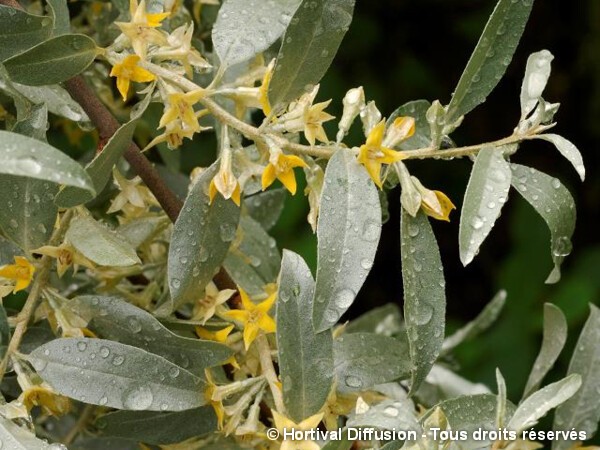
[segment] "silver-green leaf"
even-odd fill
[[[49,443],[36,437],[33,433],[23,427],[20,427],[10,420],[0,416],[0,441],[3,445],[2,447],[13,450],[53,450]]]
[[[461,213],[459,233],[459,240],[460,258],[465,267],[473,260],[480,247],[489,234],[501,212],[503,206],[507,199],[510,187],[511,175],[510,164],[505,160],[501,147],[485,147],[478,154],[474,164],[465,194]]]
[[[68,302],[67,307],[88,322],[88,328],[101,337],[137,347],[158,355],[200,377],[204,377],[204,370],[222,363],[233,354],[232,350],[225,345],[215,342],[188,338],[176,335],[163,326],[158,320],[149,313],[117,297],[95,296],[79,296]]]
[[[571,374],[571,375],[557,382],[551,384],[534,393],[521,403],[508,423],[507,428],[518,433],[523,430],[533,426],[545,415],[552,409],[563,403],[574,395],[578,391],[582,384],[582,380],[580,374]]]
[[[65,81],[85,70],[92,62],[97,54],[97,48],[94,40],[83,34],[70,34],[55,37],[43,42],[28,50],[4,61],[4,65],[11,79],[15,82],[22,84],[36,86],[49,85]]]
[[[574,144],[562,136],[554,134],[542,134],[534,136],[535,138],[547,141],[553,144],[556,148],[574,167],[583,182],[584,181],[586,172],[582,157],[580,152]]]
[[[524,391],[523,398],[527,398],[531,394],[538,389],[542,381],[548,372],[553,366],[561,352],[566,342],[568,329],[566,319],[562,311],[557,307],[547,302],[544,306],[544,322],[542,346],[531,371]]]
[[[364,168],[357,161],[353,153],[346,148],[335,153],[327,165],[321,199],[321,211],[319,215],[317,227],[318,247],[318,260],[313,318],[316,331],[322,331],[332,327],[351,305],[372,267],[381,232],[381,208],[377,190]]]
[[[310,92],[321,79],[329,67],[351,23],[355,0],[302,0],[288,26],[282,41],[269,88],[268,96],[272,107],[277,111],[306,92]]]
[[[262,226],[265,230],[269,230],[275,225],[283,210],[285,200],[287,197],[287,191],[284,189],[271,189],[245,198],[243,202],[248,214]]]
[[[483,102],[499,82],[511,61],[527,22],[533,5],[533,0],[499,0],[483,31],[478,43],[456,87],[450,103],[447,107],[446,123],[451,124]]]
[[[401,340],[379,334],[358,332],[358,333],[344,334],[333,342],[335,372],[337,379],[336,389],[341,392],[348,392],[365,390],[375,385],[397,380],[405,379],[409,376],[411,363],[406,341]]]
[[[11,6],[0,5],[0,62],[31,47],[49,38],[52,32],[53,26],[53,20],[49,17],[41,16],[30,14],[22,10],[16,9]]]
[[[446,300],[445,293],[445,283],[442,264],[436,239],[427,217],[422,212],[413,218],[404,209],[401,214],[401,235],[402,275],[404,287],[404,313],[412,364],[411,373],[411,393],[415,393],[431,369],[441,351],[444,337]]]
[[[513,175],[511,183],[516,189],[531,205],[547,224],[551,235],[551,250],[554,268],[546,281],[548,283],[556,283],[560,278],[560,266],[562,262],[571,252],[572,248],[571,237],[574,231],[576,219],[575,203],[569,191],[563,186],[559,180],[535,169],[512,163],[511,167]]]
[[[111,176],[113,168],[125,151],[130,143],[137,123],[136,121],[130,121],[119,128],[109,140],[100,153],[87,165],[85,169],[93,183],[96,193],[100,193],[105,187]],[[65,188],[59,192],[55,201],[58,206],[65,208],[72,207],[89,201],[94,198],[90,193],[65,186]]]
[[[215,197],[213,203],[209,204],[208,190],[210,181],[216,174],[218,166],[214,165],[202,173],[191,189],[185,202],[182,210],[174,226],[168,259],[168,274],[171,297],[175,307],[189,300],[196,299],[224,261],[230,246],[235,237],[240,211],[233,201],[224,199],[220,194]]]
[[[126,410],[167,411],[180,411],[201,406],[205,403],[202,380],[184,369],[159,356],[134,347],[111,341],[100,339],[76,338],[59,338],[41,346],[27,357],[41,377],[59,393],[86,403]]]
[[[47,0],[48,6],[49,11],[54,23],[53,32],[52,31],[53,36],[57,36],[70,33],[70,18],[67,0]]]
[[[574,429],[581,432],[585,432],[588,437],[593,436],[597,430],[600,417],[600,378],[598,374],[600,370],[600,328],[600,311],[595,305],[590,305],[590,315],[578,339],[568,370],[568,375],[577,374],[581,376],[582,385],[578,392],[556,410],[553,429],[557,431]],[[572,447],[573,442],[563,440],[553,442],[552,450],[566,450]]]
[[[278,355],[280,374],[283,386],[283,399],[289,417],[297,423],[317,413],[325,403],[330,392],[333,380],[333,341],[331,331],[327,330],[317,333],[313,329],[312,309],[315,285],[309,268],[300,256],[290,251],[284,251],[278,283],[279,288],[276,314]]]
[[[80,165],[59,150],[41,141],[15,133],[0,130],[0,174],[5,174],[32,178],[75,187],[95,193],[92,181]]]
[[[98,265],[105,266],[125,267],[137,264],[141,262],[134,248],[122,237],[105,225],[98,222],[90,216],[80,216],[73,219],[70,224],[66,234],[66,238],[72,246],[87,258]]]
[[[215,50],[222,63],[228,66],[248,60],[271,46],[285,31],[293,15],[301,0],[255,0],[250,6],[247,0],[225,0],[219,11],[217,19],[213,27],[212,34]]]

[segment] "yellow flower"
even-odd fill
[[[92,269],[95,268],[95,264],[80,253],[71,245],[67,243],[64,243],[57,247],[53,246],[44,246],[32,251],[36,253],[49,256],[57,260],[57,273],[60,279],[71,265],[73,267],[73,271],[76,272],[78,268],[78,264]]]
[[[195,327],[196,334],[202,339],[209,340],[225,344],[229,336],[230,333],[234,328],[233,324],[220,330],[213,332],[201,327]],[[233,355],[223,362],[223,365],[229,364],[239,371],[240,367],[234,355]]]
[[[149,82],[155,80],[156,76],[149,71],[138,66],[138,63],[141,57],[134,55],[129,55],[120,63],[114,65],[110,73],[110,77],[117,77],[117,87],[124,101],[126,101],[131,81],[136,82]]]
[[[243,309],[237,310],[230,310],[222,315],[243,324],[244,327],[243,338],[246,351],[258,335],[260,331],[267,333],[273,333],[276,329],[275,321],[268,314],[276,299],[277,293],[271,294],[268,298],[257,305],[252,302],[246,292],[238,287],[241,296]]]
[[[130,3],[131,22],[115,22],[122,32],[130,41],[135,53],[145,60],[147,49],[147,45],[151,43],[163,45],[167,43],[167,39],[157,28],[161,26],[161,23],[170,13],[147,13],[146,10],[145,0],[141,0],[138,6],[137,0],[131,0]]]
[[[270,161],[264,170],[262,176],[262,190],[264,190],[272,184],[277,178],[293,196],[296,193],[297,187],[296,179],[293,169],[297,167],[309,167],[300,157],[293,155],[285,155],[278,151],[276,154],[271,156]]]
[[[382,145],[385,128],[385,121],[382,120],[370,131],[365,144],[360,147],[358,158],[358,162],[364,165],[371,178],[380,189],[382,189],[381,168],[383,164],[390,164],[405,159],[406,155],[401,152],[395,151]]]
[[[24,390],[24,391],[19,397],[19,402],[20,400],[29,412],[35,406],[40,406],[46,414],[54,416],[62,416],[70,412],[71,404],[68,398],[58,394],[49,388],[42,385],[33,385]]]
[[[311,145],[315,145],[315,140],[319,140],[320,142],[327,143],[328,139],[322,124],[335,118],[335,117],[323,111],[331,102],[331,100],[310,106],[305,112],[304,117],[304,133],[307,140]]]
[[[159,123],[159,128],[168,128],[174,124],[180,124],[183,129],[188,129],[195,132],[202,131],[193,107],[205,94],[205,90],[200,88],[186,93],[176,92],[168,95],[168,104]]]
[[[279,431],[282,436],[285,430],[293,430],[306,431],[317,428],[323,417],[323,413],[319,413],[309,417],[298,423],[296,423],[274,410],[272,412],[275,426]],[[303,440],[303,441],[287,439],[282,442],[281,445],[280,450],[319,450],[320,446],[315,441]]]
[[[0,277],[16,281],[13,291],[15,293],[27,288],[30,284],[32,280],[35,268],[25,257],[19,256],[14,257],[15,264],[5,265],[0,268]]]
[[[259,89],[259,102],[264,113],[267,117],[271,115],[272,110],[268,96],[268,92],[273,73],[274,63],[275,65],[275,60],[272,60],[268,66],[266,70],[263,78],[262,83]]]
[[[217,387],[212,376],[210,369],[205,369],[206,389],[204,393],[205,399],[213,408],[217,417],[218,425],[218,429],[221,430],[223,429],[225,413],[222,401],[218,400],[213,400],[213,395]]]
[[[127,213],[131,213],[134,217],[137,212],[146,210],[147,206],[152,205],[156,205],[157,201],[147,187],[141,184],[141,179],[138,175],[132,179],[127,179],[115,168],[113,171],[114,180],[120,191],[118,195],[113,199],[110,207],[107,211],[108,215],[122,210]]]
[[[414,118],[406,116],[407,117],[397,117],[388,129],[383,142],[383,146],[392,148],[404,141],[413,135],[415,131],[415,122]]]
[[[193,320],[197,320],[202,319],[202,324],[204,325],[208,319],[215,315],[216,309],[227,301],[236,291],[232,289],[219,290],[213,282],[209,282],[205,289],[205,294],[203,298],[198,300],[194,310]]]
[[[435,190],[437,191],[432,191],[435,195],[437,201],[433,202],[427,201],[429,200],[422,196],[422,202],[421,207],[424,213],[429,216],[437,220],[450,221],[449,216],[452,210],[456,209],[456,207],[448,197],[443,193],[443,192]]]
[[[223,149],[221,156],[219,172],[212,179],[209,186],[209,202],[212,203],[218,191],[225,199],[232,199],[237,206],[240,206],[241,198],[241,187],[239,182],[232,171],[231,150],[228,146]]]

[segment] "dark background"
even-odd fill
[[[587,180],[582,184],[570,164],[547,142],[531,142],[523,145],[513,161],[533,166],[559,178],[569,187],[578,205],[578,222],[573,241],[574,250],[563,266],[563,278],[557,285],[543,284],[551,268],[549,233],[543,221],[514,190],[491,235],[472,264],[465,269],[459,261],[457,240],[459,212],[455,211],[449,224],[435,221],[434,226],[443,259],[447,284],[449,331],[475,317],[498,289],[507,289],[507,305],[498,323],[482,337],[460,348],[457,360],[461,374],[474,381],[480,381],[495,389],[495,368],[499,367],[506,379],[510,398],[518,402],[540,344],[544,301],[561,306],[569,321],[570,338],[568,348],[548,380],[564,375],[574,342],[588,314],[588,302],[598,302],[600,287],[600,242],[597,233],[599,195],[598,150],[600,98],[600,2],[593,0],[571,2],[538,0],[515,56],[504,78],[485,103],[470,113],[453,137],[458,145],[481,143],[510,135],[519,118],[519,92],[528,54],[546,48],[555,55],[552,74],[544,96],[550,102],[562,102],[554,131],[573,141],[582,152],[587,168]],[[446,104],[495,4],[494,0],[462,0],[376,1],[358,0],[354,21],[329,72],[322,82],[319,100],[333,99],[330,112],[341,117],[341,100],[346,90],[359,85],[364,86],[367,98],[375,101],[385,117],[404,102],[421,98]],[[345,318],[349,319],[376,306],[389,302],[403,302],[399,248],[399,188],[389,194],[390,220],[385,225],[375,265],[355,303]],[[426,186],[446,192],[460,209],[471,165],[468,159],[449,161],[410,162],[409,168]],[[307,209],[306,199],[299,194],[288,201],[282,218],[275,231],[280,246],[298,251],[314,266],[317,242],[305,220]],[[363,138],[357,126],[351,144],[358,145]],[[335,136],[335,129],[330,128],[329,137]]]

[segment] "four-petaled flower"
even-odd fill
[[[122,62],[115,64],[110,73],[110,77],[117,77],[117,87],[124,101],[126,101],[131,81],[136,82],[149,82],[156,79],[155,75],[147,70],[139,66],[140,57],[136,55],[129,55],[124,58]]]
[[[0,277],[16,281],[13,291],[15,293],[27,288],[30,284],[32,280],[35,268],[25,257],[19,256],[14,257],[15,264],[11,264],[0,267]]]
[[[285,431],[289,432],[293,429],[299,431],[308,431],[317,428],[323,417],[323,413],[319,413],[309,417],[297,424],[288,418],[274,410],[272,412],[275,426],[282,436]],[[317,450],[321,448],[316,442],[309,440],[299,440],[285,439],[281,444],[280,450]]]
[[[309,167],[300,157],[293,155],[286,155],[280,152],[276,152],[275,154],[271,154],[270,161],[264,170],[262,176],[262,189],[264,190],[272,184],[277,178],[293,196],[296,192],[297,186],[295,175],[293,169],[297,167]]]
[[[129,40],[134,51],[142,59],[146,59],[147,45],[151,43],[162,45],[167,45],[167,37],[155,28],[160,27],[163,20],[171,14],[169,13],[146,13],[146,7],[145,0],[142,0],[138,5],[137,0],[131,0],[130,3],[131,22],[115,22],[122,32]]]
[[[370,131],[365,144],[360,147],[358,158],[358,162],[364,165],[371,178],[380,189],[382,189],[381,168],[383,164],[391,164],[406,158],[405,154],[383,146],[383,141],[385,129],[385,121],[382,120]]]
[[[254,304],[250,299],[247,293],[243,290],[239,288],[243,309],[235,310],[230,310],[222,315],[243,324],[243,338],[246,351],[258,335],[260,331],[267,333],[272,333],[276,331],[276,325],[274,320],[268,314],[276,299],[277,293],[272,294],[265,300],[258,304]]]

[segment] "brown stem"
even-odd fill
[[[152,165],[142,153],[138,146],[132,142],[124,154],[126,159],[154,195],[170,219],[175,223],[183,204],[166,185]],[[99,99],[81,76],[77,76],[65,82],[65,87],[69,93],[82,107],[98,130],[101,139],[108,139],[113,136],[119,127],[119,122]]]

